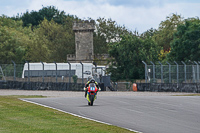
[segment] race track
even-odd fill
[[[88,106],[85,98],[83,97],[54,98],[45,98],[23,99],[25,100],[37,103],[58,109],[71,113],[100,121],[121,127],[130,129],[145,133],[200,133],[200,97],[196,96],[133,96],[98,96],[98,99],[94,102],[94,106]]]

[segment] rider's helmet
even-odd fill
[[[94,77],[91,76],[90,75],[87,79],[87,81],[89,81]]]
[[[92,78],[90,81],[90,83],[95,83],[95,79]]]

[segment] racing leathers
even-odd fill
[[[88,87],[90,83],[95,83],[96,86],[98,90],[97,93],[100,89],[97,82],[95,80],[92,80],[88,81],[85,85],[85,98],[87,95],[88,88],[86,87]]]

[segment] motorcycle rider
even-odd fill
[[[98,90],[97,93],[100,89],[101,90],[99,86],[98,87],[98,83],[95,81],[96,80],[92,78],[92,79],[88,81],[85,85],[85,89],[84,87],[85,93],[85,98],[87,95],[88,88],[86,87],[88,87],[90,83],[95,83],[96,86]]]

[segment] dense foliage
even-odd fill
[[[194,18],[192,19],[186,19],[184,24],[178,26],[177,31],[174,35],[174,38],[171,44],[171,51],[168,55],[168,60],[186,61],[186,62],[190,60],[193,61],[199,61],[200,53],[200,22],[199,18]]]
[[[173,36],[175,32],[176,34],[177,26],[183,23],[183,22],[182,18],[183,19],[180,15],[174,14],[170,15],[172,16],[167,16],[166,20],[161,22],[159,26],[158,31],[153,35],[155,36],[153,36],[157,44],[162,47],[164,51],[170,51],[171,47],[170,48],[170,44],[173,39]]]
[[[179,61],[198,60],[200,53],[200,22],[199,18],[195,18],[183,19],[180,15],[172,14],[166,17],[166,20],[161,22],[158,29],[150,29],[140,35],[135,31],[130,31],[125,26],[121,26],[111,19],[99,18],[96,21],[96,29],[94,33],[94,54],[109,54],[108,64],[110,65],[108,71],[111,75],[112,81],[125,80],[131,80],[144,78],[144,65],[142,61],[148,62],[151,61],[160,61],[164,62],[169,61]],[[65,62],[67,58],[67,54],[75,54],[75,37],[72,28],[74,21],[80,21],[79,17],[67,14],[67,16],[64,11],[60,11],[53,6],[48,7],[44,7],[38,11],[25,12],[20,16],[13,17],[11,18],[4,15],[0,16],[0,63],[11,63],[11,59],[18,63],[23,63],[27,60],[34,62],[44,61],[45,62]]]
[[[109,72],[112,73],[112,79],[113,81],[124,80],[129,80],[134,81],[134,79],[138,79],[143,78],[144,68],[142,62],[143,61],[147,61],[151,60],[153,61],[157,60],[158,56],[159,47],[157,45],[152,39],[152,38],[148,36],[145,38],[139,38],[139,37],[135,35],[131,35],[127,34],[129,35],[124,35],[123,34],[122,39],[119,43],[115,43],[110,50],[109,53],[115,60],[112,60],[111,64],[112,64],[109,69]]]
[[[38,11],[31,11],[30,14],[27,10],[21,17],[21,18],[23,22],[23,26],[29,26],[31,24],[32,26],[36,26],[40,24],[40,21],[41,23],[44,19],[48,19],[46,20],[51,21],[53,19],[56,23],[61,24],[65,23],[66,17],[72,17],[68,15],[67,14],[66,16],[64,11],[60,11],[53,6],[48,6],[50,7],[44,7]]]
[[[23,22],[21,21],[15,21],[5,16],[0,16],[0,63],[8,63],[12,61],[10,60],[13,60],[17,62],[20,62],[25,60],[25,56],[26,52],[27,44],[31,43],[31,41],[28,35],[32,32],[30,28],[29,27],[23,28]]]

